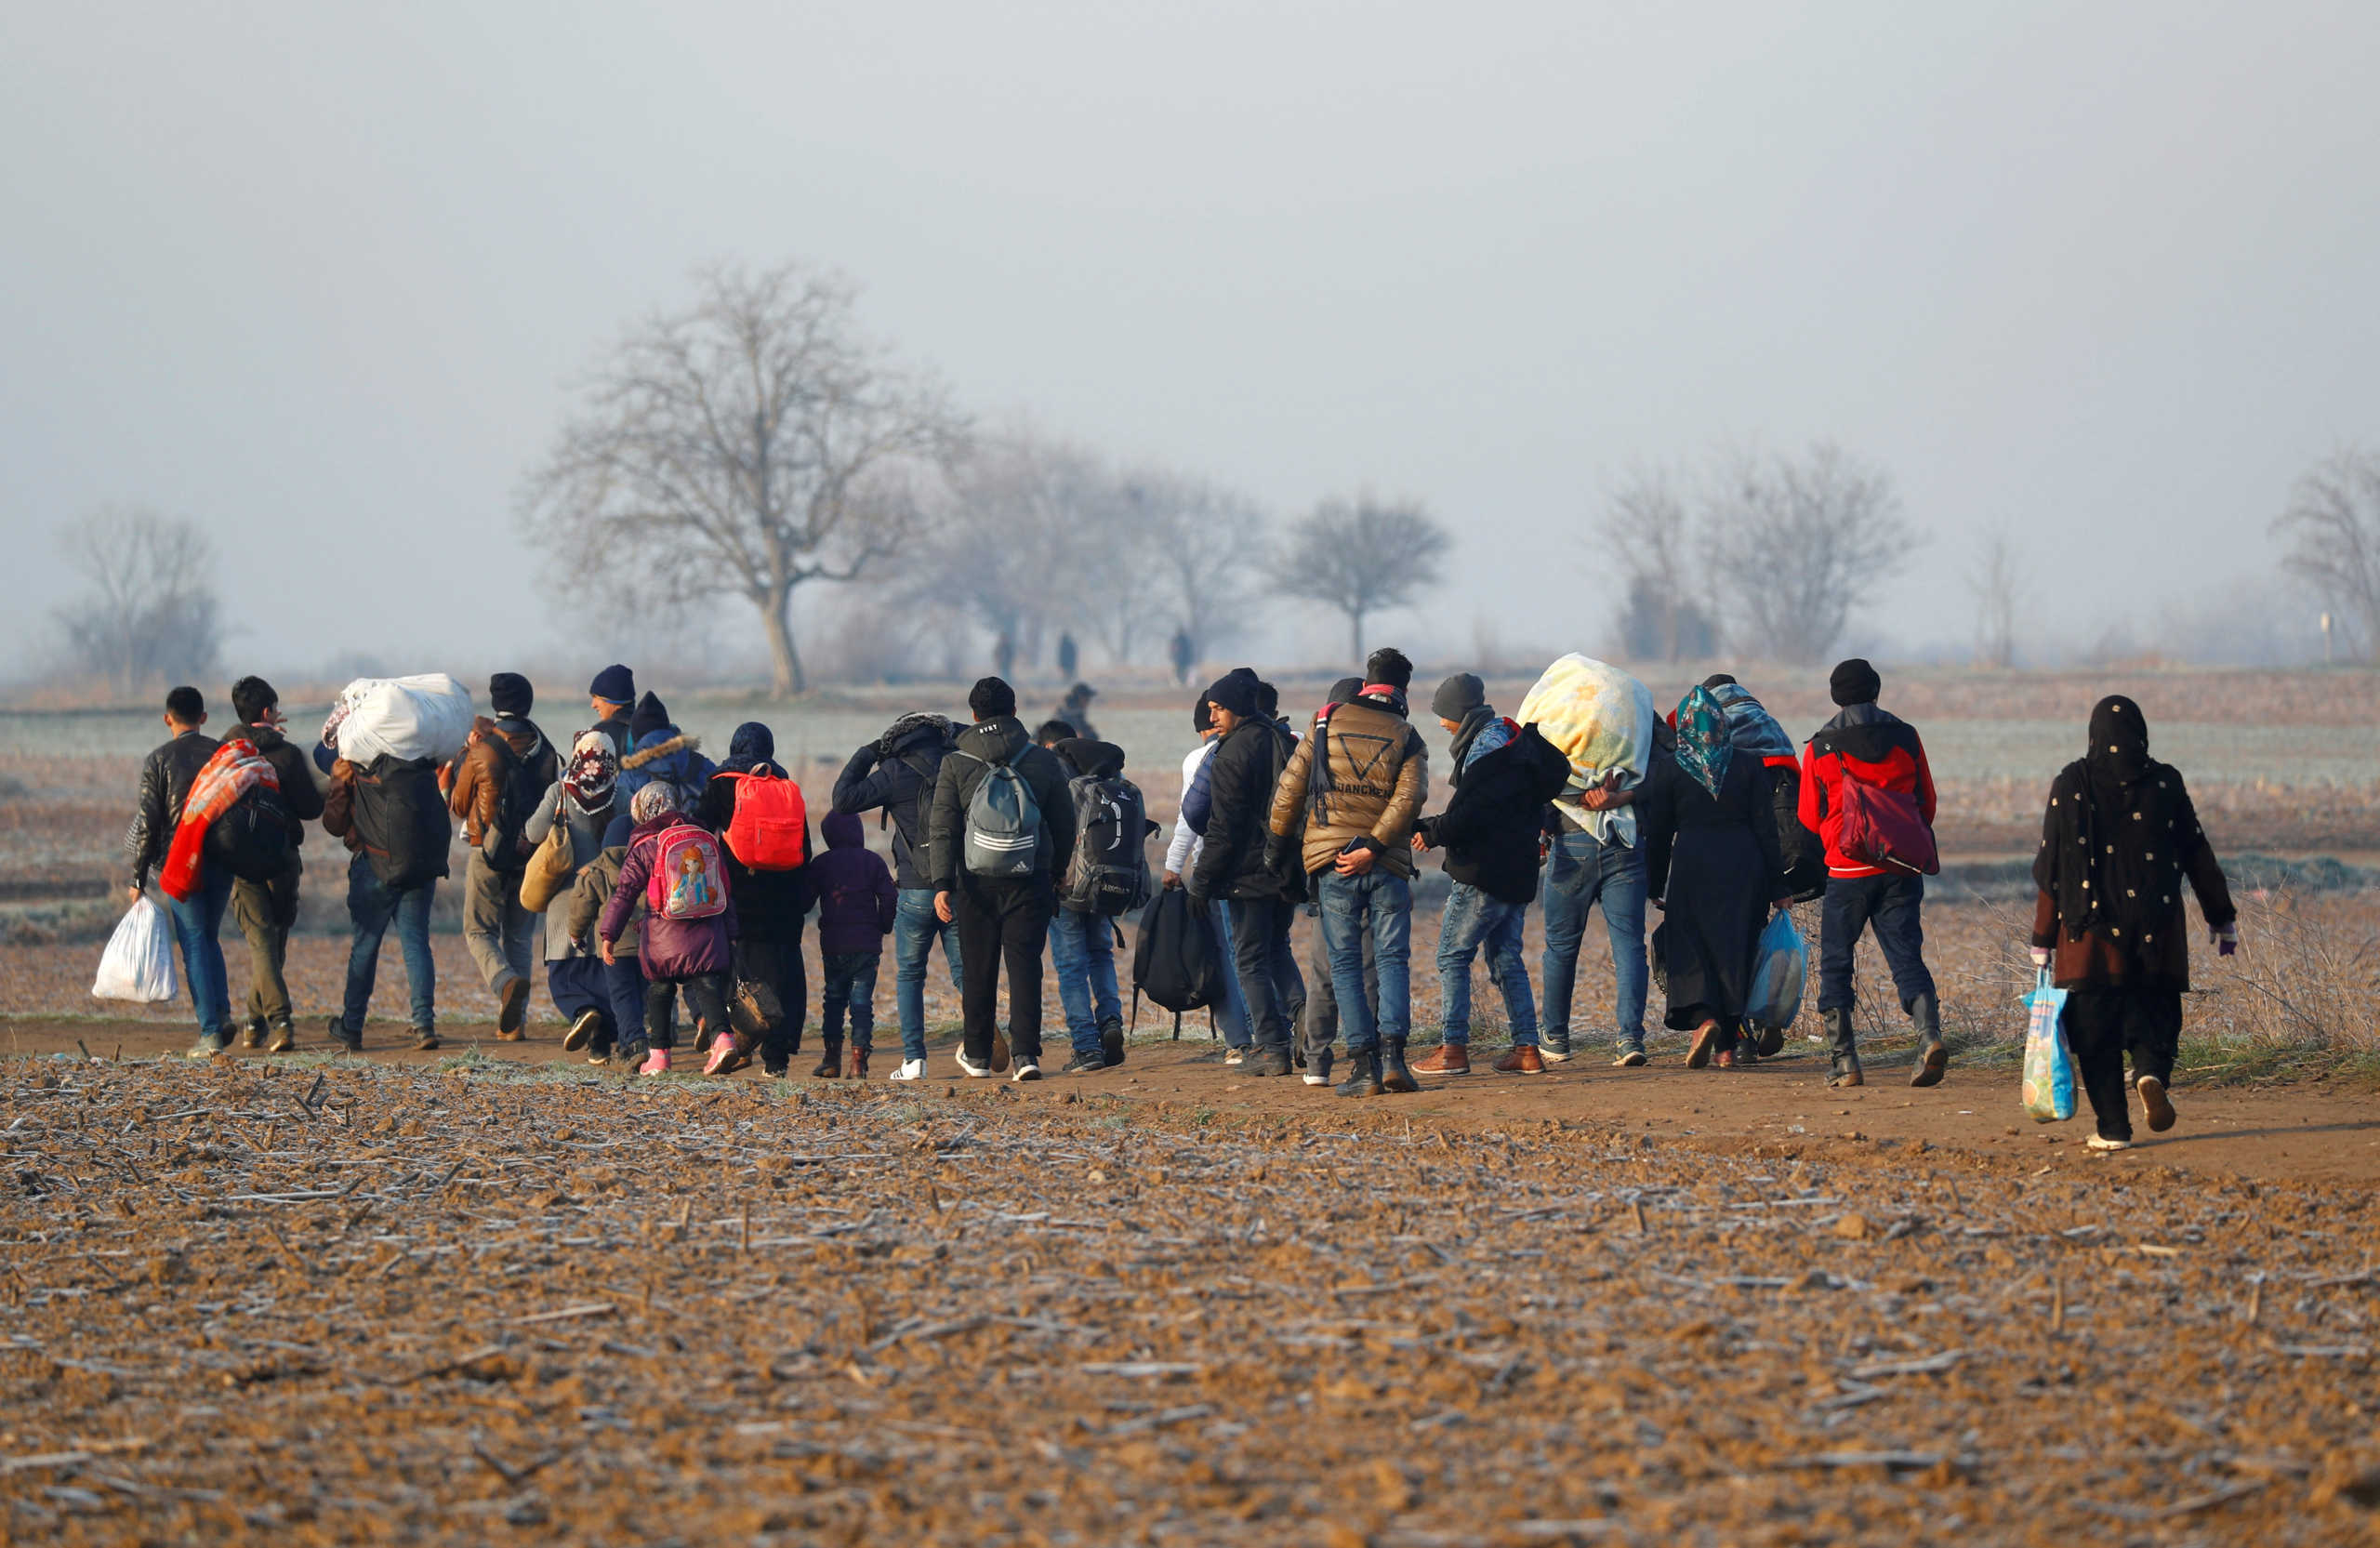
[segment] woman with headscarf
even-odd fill
[[[804,924],[817,899],[809,865],[781,870],[752,870],[722,841],[722,855],[742,930],[734,945],[734,996],[749,1025],[758,1025],[758,1036],[736,1029],[707,1048],[707,1073],[726,1074],[743,1066],[757,1045],[766,1075],[787,1077],[806,1026],[807,982],[802,949]],[[750,777],[790,779],[789,774],[774,761],[774,733],[762,722],[741,723],[731,737],[729,757],[707,781],[694,820],[725,839],[744,781]],[[827,1040],[813,1076],[835,1079],[844,1074],[840,1039]],[[815,848],[805,820],[802,851],[805,861]],[[865,1061],[854,1058],[853,1076],[865,1075]]]
[[[2132,1144],[2123,1077],[2123,1053],[2129,1050],[2148,1127],[2161,1132],[2176,1121],[2167,1092],[2181,1025],[2181,996],[2188,987],[2188,930],[2182,893],[2187,879],[2221,956],[2236,950],[2236,908],[2179,772],[2150,758],[2146,722],[2134,700],[2118,695],[2101,700],[2091,715],[2087,755],[2063,769],[2053,784],[2033,875],[2038,888],[2031,959],[2068,993],[2063,1025],[2096,1120],[2092,1148],[2116,1151]]]
[[[1694,1033],[1687,1067],[1732,1067],[1752,1058],[1750,1047],[1739,1047],[1742,1014],[1753,976],[1759,939],[1772,905],[1784,899],[1782,867],[1765,770],[1756,759],[1738,754],[1725,710],[1709,689],[1698,686],[1689,692],[1676,713],[1674,756],[1657,761],[1636,803],[1646,863],[1648,893],[1666,915],[1667,1026]]]
[[[563,823],[570,843],[574,875],[597,857],[612,817],[618,760],[612,740],[601,732],[589,731],[579,735],[561,774],[522,827],[522,837],[533,849],[546,841],[558,819]],[[558,1011],[570,1020],[562,1043],[566,1052],[591,1049],[590,1056],[606,1060],[618,1037],[604,965],[589,945],[574,940],[564,923],[565,909],[548,905],[544,933],[549,993]]]

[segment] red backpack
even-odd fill
[[[796,869],[805,862],[807,848],[807,822],[805,800],[798,783],[779,774],[756,772],[746,774],[723,774],[717,777],[737,780],[734,809],[725,836],[730,852],[748,870],[781,872]]]
[[[672,920],[690,920],[715,917],[724,912],[728,902],[728,885],[717,839],[707,830],[683,820],[660,831],[647,889],[646,904],[652,917]]]

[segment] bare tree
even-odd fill
[[[1626,608],[1621,624],[1622,641],[1631,657],[1672,662],[1714,654],[1720,642],[1704,569],[1695,562],[1697,531],[1682,474],[1663,466],[1633,467],[1609,496],[1605,514],[1597,523],[1591,555],[1597,565],[1616,563],[1626,585]]]
[[[2368,655],[2380,648],[2380,456],[2350,446],[2336,452],[2298,479],[2287,508],[2272,523],[2273,534],[2289,541],[2282,568],[2309,586],[2341,619],[2350,650]]]
[[[1978,540],[1967,584],[1977,606],[1976,662],[1978,666],[2004,670],[2014,665],[2018,612],[2026,579],[2021,549],[2004,526],[1987,531]]]
[[[942,395],[859,335],[853,315],[853,287],[840,276],[791,263],[757,273],[724,267],[698,272],[692,306],[636,325],[587,377],[578,406],[522,493],[522,527],[562,576],[651,608],[657,600],[677,608],[726,594],[745,599],[760,615],[772,653],[774,691],[782,697],[808,686],[792,628],[792,600],[805,583],[854,580],[909,541],[919,524],[928,472],[958,444],[965,426]]]
[[[1120,491],[1142,536],[1139,545],[1150,583],[1135,613],[1170,635],[1176,630],[1189,639],[1193,661],[1203,659],[1212,648],[1241,632],[1261,588],[1251,584],[1250,556],[1263,551],[1267,523],[1263,509],[1245,496],[1195,478],[1160,470],[1142,470],[1125,476]]]
[[[1087,556],[1094,553],[1117,508],[1112,482],[1097,457],[1081,449],[1017,431],[978,438],[948,469],[945,507],[938,516],[932,539],[907,578],[912,596],[963,607],[1002,648],[1028,664],[1038,662],[1044,642],[1078,609]]]
[[[1801,459],[1740,453],[1726,456],[1705,509],[1710,566],[1726,590],[1730,619],[1739,621],[1739,647],[1789,663],[1818,663],[1844,632],[1853,607],[1874,585],[1899,570],[1919,540],[1903,517],[1888,472],[1859,463],[1831,443],[1820,442]]]
[[[73,656],[83,668],[110,680],[126,695],[161,678],[187,681],[213,670],[219,653],[221,634],[211,541],[196,524],[139,507],[110,507],[58,530],[58,546],[71,567],[90,588],[88,594],[55,614]]]
[[[1291,525],[1274,589],[1281,594],[1323,602],[1348,615],[1354,661],[1365,659],[1364,621],[1372,613],[1407,604],[1417,589],[1438,578],[1440,561],[1452,546],[1449,536],[1418,501],[1382,502],[1367,492],[1352,499],[1330,497]]]

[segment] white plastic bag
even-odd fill
[[[341,692],[332,716],[338,756],[364,767],[384,753],[404,761],[427,759],[442,764],[458,755],[471,728],[474,714],[469,692],[450,675],[440,673],[383,680],[359,679]]]
[[[94,998],[152,1003],[172,1001],[178,992],[174,959],[172,931],[163,909],[144,895],[126,913],[104,949],[92,991]]]

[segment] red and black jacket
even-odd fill
[[[1816,734],[1805,748],[1798,812],[1801,822],[1823,840],[1830,878],[1853,879],[1886,874],[1878,867],[1847,858],[1839,846],[1841,801],[1837,792],[1844,774],[1868,787],[1915,796],[1921,815],[1930,829],[1937,815],[1937,793],[1926,754],[1915,728],[1871,704],[1846,708]]]

